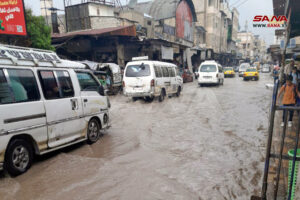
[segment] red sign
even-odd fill
[[[19,35],[27,36],[25,35],[27,35],[25,19],[24,6],[23,0],[0,0],[0,34]]]
[[[266,16],[259,15],[255,16],[253,22],[271,22],[275,21],[276,22],[280,22],[284,21],[287,22],[287,20],[286,16],[274,16],[270,17]]]

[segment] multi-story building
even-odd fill
[[[238,26],[238,13],[235,8],[232,12],[229,8],[227,0],[155,0],[144,2],[139,2],[136,0],[130,0],[129,4],[121,9],[115,5],[113,0],[108,1],[100,0],[83,0],[82,4],[67,4],[65,9],[66,17],[67,32],[87,30],[95,30],[109,28],[130,26],[131,25],[135,26],[137,35],[140,41],[164,42],[164,50],[168,49],[174,56],[174,62],[180,62],[182,66],[197,67],[204,59],[217,59],[222,65],[229,61],[230,56],[235,48],[236,37]],[[139,53],[149,55],[150,58],[161,59],[165,59],[159,45],[147,51],[139,51]],[[146,50],[146,48],[141,49]]]
[[[254,59],[254,37],[253,33],[244,31],[237,33],[238,50],[242,55],[242,59],[249,60],[249,61]]]

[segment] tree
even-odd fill
[[[0,42],[3,43],[20,46],[30,47],[49,50],[55,50],[55,49],[51,44],[51,29],[50,27],[46,25],[45,19],[41,16],[35,16],[33,15],[31,10],[26,8],[25,12],[27,28],[27,36],[25,37],[21,36],[7,35],[1,35],[0,38]]]
[[[30,9],[26,9],[25,14],[26,12],[27,31],[28,35],[28,39],[31,47],[50,50],[55,50],[55,49],[51,44],[51,29],[50,27],[46,25],[45,20],[42,16],[34,16],[33,17],[32,12]]]

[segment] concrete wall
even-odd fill
[[[124,19],[122,19],[114,17],[90,17],[91,24],[91,28],[94,29],[99,29],[115,27],[124,26],[134,25],[134,23],[128,20]]]
[[[110,17],[114,16],[114,7],[112,6],[100,4],[93,3],[89,3],[88,5],[89,15],[92,16],[112,16]]]
[[[78,5],[66,7],[66,12],[68,23],[68,31],[74,31],[79,30],[90,29],[91,27],[89,16],[89,11],[88,4],[80,4]]]

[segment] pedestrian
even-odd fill
[[[297,69],[295,66],[292,70],[292,71],[291,75],[293,79],[292,82],[297,88],[298,76]]]
[[[282,101],[283,106],[295,106],[296,100],[296,95],[299,96],[296,86],[292,83],[293,78],[290,74],[288,77],[287,75],[286,83],[281,87],[277,98],[278,98],[278,100],[283,92],[283,96]],[[293,111],[289,111],[288,127],[292,127],[292,121],[294,112]],[[281,126],[284,126],[284,118],[287,113],[284,109],[283,114],[283,116]]]

